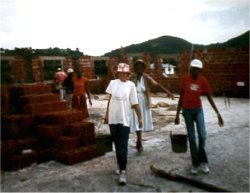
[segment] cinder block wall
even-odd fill
[[[91,58],[91,56],[82,56],[77,60],[77,64],[78,64],[80,69],[84,72],[84,76],[88,78],[88,79],[92,79],[96,77],[94,69],[94,64]]]
[[[203,73],[208,79],[212,87],[214,95],[221,95],[226,92],[235,97],[249,97],[249,48],[245,48],[237,49],[231,48],[225,49],[194,50],[192,58],[198,58],[204,63]],[[164,77],[162,74],[162,70],[160,61],[160,57],[156,56],[153,59],[155,64],[155,68],[153,72],[149,71],[149,64],[146,70],[153,78],[174,93],[179,93],[179,79],[184,73],[188,73],[190,58],[190,51],[184,51],[177,56],[178,74],[173,77]],[[104,93],[107,86],[110,80],[115,78],[113,73],[116,71],[117,65],[120,61],[120,57],[110,57],[107,62],[108,74],[100,80],[96,80],[96,84],[93,80],[90,86],[90,90],[94,93]],[[84,72],[86,77],[90,79],[95,79],[96,79],[94,61],[91,56],[82,56],[77,61],[77,63]],[[11,70],[16,79],[24,82],[26,77],[25,66],[25,61],[20,57],[14,57],[16,58],[12,61]],[[32,67],[33,77],[36,82],[43,81],[42,63],[38,56],[32,59]],[[72,60],[69,56],[64,62],[64,70],[72,66]],[[140,56],[146,61],[147,64],[151,63],[149,54],[145,53]],[[154,88],[152,92],[161,92],[160,88]]]
[[[230,48],[232,49],[219,49],[201,50],[195,52],[195,57],[201,59],[204,65],[203,73],[208,79],[213,89],[213,93],[216,95],[220,95],[225,92],[229,92],[231,96],[240,97],[249,97],[249,49],[236,49]]]
[[[43,68],[41,59],[37,56],[35,57],[33,57],[32,60],[32,68],[33,78],[35,82],[40,82],[44,80],[43,72]]]
[[[240,49],[229,48],[225,49],[220,49],[198,50],[193,51],[193,57],[201,60],[204,66],[202,72],[206,76],[208,80],[211,85],[214,95],[222,96],[225,92],[234,97],[245,97],[249,98],[249,49]],[[175,77],[169,77],[167,78],[162,75],[162,71],[156,66],[159,66],[159,59],[154,59],[154,61],[156,68],[152,76],[155,79],[167,88],[174,93],[179,93],[179,79],[183,74],[188,73],[190,60],[190,52],[184,50],[180,55],[178,63],[178,75]],[[154,92],[159,92],[159,89],[155,89]]]
[[[25,62],[23,58],[20,56],[15,56],[14,60],[12,60],[11,65],[11,73],[10,77],[12,74],[13,78],[13,81],[16,82],[24,82],[26,78],[25,66]]]

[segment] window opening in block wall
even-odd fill
[[[107,75],[107,68],[106,61],[104,60],[96,60],[94,61],[95,67],[95,74],[97,77],[97,79],[100,79],[102,76]]]
[[[62,68],[61,67],[61,61],[59,60],[44,60],[44,65],[43,69],[44,73],[44,80],[54,80],[54,76],[56,72],[58,67]]]
[[[1,84],[8,84],[12,82],[12,80],[11,75],[12,77],[11,70],[11,65],[9,60],[1,60]]]
[[[168,77],[173,77],[177,76],[178,69],[177,67],[177,63],[175,59],[171,58],[163,58],[161,61],[162,72],[163,76]]]

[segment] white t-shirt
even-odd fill
[[[122,80],[117,79],[115,80],[111,80],[106,90],[107,93],[112,95],[111,98],[109,106],[109,112],[108,119],[109,124],[122,124],[125,126],[129,127],[130,125],[130,120],[131,106],[137,104],[138,104],[138,100],[136,90],[135,84],[129,80],[125,82],[120,81]]]

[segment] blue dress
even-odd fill
[[[153,121],[151,108],[148,108],[148,102],[146,94],[146,91],[143,75],[140,80],[140,81],[137,82],[137,86],[136,86],[138,101],[141,113],[143,127],[141,128],[138,127],[138,122],[136,114],[134,110],[132,108],[131,112],[130,127],[131,132],[140,131],[150,131],[154,130],[153,125]]]

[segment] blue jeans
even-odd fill
[[[199,108],[195,109],[183,109],[183,114],[185,121],[187,129],[189,142],[191,155],[192,159],[192,165],[196,167],[200,165],[200,163],[207,163],[208,161],[205,149],[206,137],[206,131],[204,117],[203,110],[202,108]],[[193,123],[196,123],[196,127],[198,135],[198,140],[199,142],[197,147],[196,139],[195,128],[195,124]]]
[[[115,145],[117,162],[120,170],[126,170],[127,164],[128,143],[129,138],[130,128],[122,125],[123,124],[111,124],[109,125],[112,139]]]

